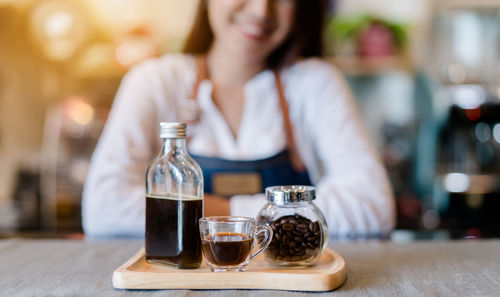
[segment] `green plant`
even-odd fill
[[[326,33],[327,35],[327,39],[333,39],[333,41],[337,46],[346,43],[351,43],[355,41],[359,33],[366,29],[371,25],[375,23],[382,24],[389,29],[393,36],[396,47],[400,50],[406,45],[407,37],[408,25],[401,23],[390,21],[386,19],[372,15],[364,14],[365,15],[347,16],[336,16],[331,18],[327,23]]]

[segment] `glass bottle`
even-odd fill
[[[321,211],[312,201],[316,198],[315,187],[293,185],[291,186],[276,186],[266,188],[266,192],[267,204],[261,209],[257,218],[257,223],[269,225],[273,230],[273,238],[269,246],[264,252],[264,258],[271,264],[278,266],[311,266],[315,264],[322,254],[327,245],[328,239],[328,231],[325,219]]]
[[[203,176],[200,167],[188,154],[186,148],[186,124],[175,122],[161,122],[160,127],[160,137],[163,142],[160,154],[149,165],[146,176],[146,220],[145,249],[146,259],[150,262],[159,262],[181,268],[198,268],[201,264],[202,257],[201,250],[201,242],[199,230],[199,220],[203,215]]]

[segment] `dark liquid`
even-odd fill
[[[202,240],[202,244],[203,252],[208,261],[214,264],[222,266],[238,265],[245,262],[252,248],[253,243],[253,239],[248,238],[246,235],[238,233],[218,233],[207,239]]]
[[[160,262],[182,268],[199,268],[202,259],[200,234],[198,221],[203,215],[203,199],[172,199],[162,196],[147,196],[146,201],[146,226],[145,243],[146,259],[151,262]]]

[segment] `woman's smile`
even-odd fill
[[[249,39],[256,41],[262,41],[266,39],[271,36],[273,31],[272,27],[268,25],[258,24],[258,23],[241,20],[236,19],[233,23],[233,25],[240,34]]]

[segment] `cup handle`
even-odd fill
[[[258,236],[258,234],[263,233],[265,233],[265,239],[258,243],[258,250],[255,252],[251,254],[250,260],[254,259],[257,256],[267,248],[271,241],[273,237],[273,232],[271,228],[267,225],[260,225],[256,227],[256,232],[253,240],[257,240]]]

